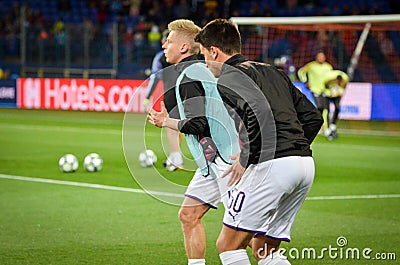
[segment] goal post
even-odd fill
[[[365,23],[396,22],[400,22],[400,14],[388,14],[384,15],[363,15],[341,16],[318,16],[296,17],[232,17],[230,20],[238,25],[283,25],[318,24],[324,24],[335,23],[339,24],[354,23]]]
[[[394,14],[391,15],[328,16],[294,17],[232,17],[231,20],[238,25],[242,36],[242,52],[248,59],[267,62],[283,68],[294,81],[296,77],[295,71],[308,62],[314,60],[316,53],[321,50],[326,53],[328,62],[335,68],[349,73],[353,81],[362,82],[385,83],[400,83],[400,15]]]
[[[371,27],[371,23],[367,22],[364,27],[364,28],[356,45],[356,47],[351,57],[349,64],[347,68],[347,73],[349,77],[349,80],[352,80],[354,76],[354,72],[357,66],[360,55],[363,49],[363,47],[366,41]]]

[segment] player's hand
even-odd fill
[[[221,177],[222,179],[230,174],[231,174],[231,176],[229,180],[227,185],[229,186],[236,185],[241,179],[245,171],[245,167],[242,166],[239,161],[240,153],[239,153],[235,156],[231,156],[230,158],[235,161],[232,165]]]
[[[148,119],[150,123],[158,127],[164,127],[164,124],[168,117],[169,117],[168,113],[166,109],[163,101],[161,101],[161,110],[162,111],[158,112],[153,109],[150,109],[148,116]]]

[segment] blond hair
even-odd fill
[[[181,40],[188,43],[190,47],[189,52],[193,54],[195,54],[199,53],[200,49],[200,47],[199,43],[195,42],[194,39],[196,35],[200,32],[201,28],[194,23],[193,21],[185,19],[179,19],[169,23],[168,26],[169,31],[175,31],[178,33],[180,40]]]

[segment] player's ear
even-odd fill
[[[181,51],[180,49],[181,54],[184,54],[188,52],[190,48],[189,44],[187,43],[183,43],[181,47]]]
[[[211,46],[210,48],[210,52],[212,56],[214,59],[214,60],[218,57],[219,49],[217,47]]]

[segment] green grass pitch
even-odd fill
[[[146,145],[157,153],[158,161],[156,167],[169,182],[185,186],[192,176],[191,170],[165,173],[162,166],[165,156],[162,148],[163,134],[160,129],[145,124],[145,114],[130,114],[128,145],[123,147],[122,133],[124,113],[0,109],[0,264],[186,264],[182,233],[177,215],[179,207],[160,201],[146,194],[134,192],[141,188],[132,176],[126,162],[123,150],[133,153],[129,157],[133,174],[144,179],[153,177],[158,172],[150,168],[140,168],[134,159]],[[400,254],[400,124],[395,122],[373,122],[339,121],[339,139],[331,142],[319,135],[312,146],[316,165],[316,177],[310,194],[299,214],[292,231],[292,242],[282,244],[293,264],[398,264]],[[223,206],[216,210],[211,210],[205,215],[204,223],[207,235],[206,264],[221,264],[214,244],[222,225]],[[97,151],[105,162],[102,171],[94,173],[85,172],[82,165],[84,155]],[[64,153],[73,153],[79,158],[80,166],[76,173],[62,173],[58,167],[58,160]],[[184,165],[190,169],[196,168],[188,155]],[[347,244],[340,247],[337,242],[338,237],[345,237]],[[156,184],[152,183],[155,189],[163,189]],[[189,153],[184,145],[184,154]],[[106,187],[119,187],[113,190]],[[46,179],[54,182],[47,184]]]

